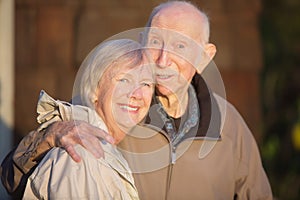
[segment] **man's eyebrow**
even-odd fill
[[[183,37],[177,36],[178,37],[173,37],[173,40],[177,42],[180,42],[188,44],[189,42],[189,40]]]
[[[149,32],[149,34],[151,34],[158,35],[159,31],[155,29],[151,29]]]

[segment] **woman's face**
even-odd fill
[[[127,132],[131,128],[142,120],[146,115],[149,109],[154,89],[154,81],[152,71],[150,66],[141,64],[140,66],[134,67],[130,69],[127,67],[117,66],[118,71],[110,74],[113,74],[110,76],[106,76],[113,70],[109,70],[103,75],[107,77],[100,80],[98,88],[98,92],[97,96],[98,102],[96,105],[96,111],[99,113],[103,112],[103,116],[99,115],[104,119],[108,126],[114,129],[118,126],[122,131]],[[122,63],[118,64],[121,65]]]

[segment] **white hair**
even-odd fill
[[[95,47],[88,55],[81,65],[83,72],[80,78],[79,83],[80,90],[81,104],[89,107],[94,108],[95,99],[95,95],[98,87],[100,87],[99,82],[103,75],[105,71],[112,69],[112,67],[117,66],[119,62],[132,64],[132,68],[133,67],[142,62],[142,51],[141,46],[138,42],[128,39],[120,39],[116,40],[112,40],[104,42]]]
[[[176,6],[180,8],[180,6],[185,5],[191,6],[191,7],[195,8],[203,18],[203,26],[204,28],[202,32],[203,34],[201,39],[206,43],[210,42],[209,41],[210,32],[210,28],[209,19],[206,13],[198,8],[198,7],[190,2],[186,1],[180,1],[176,0],[174,1],[168,1],[160,4],[153,9],[150,15],[146,24],[146,27],[151,27],[152,21],[153,19],[161,10],[170,6]]]

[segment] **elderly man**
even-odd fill
[[[272,195],[268,180],[263,169],[256,143],[251,133],[241,117],[235,109],[221,97],[210,92],[203,80],[199,75],[216,53],[216,47],[209,42],[209,23],[206,15],[188,2],[167,2],[154,9],[149,20],[146,41],[150,56],[156,64],[156,96],[154,100],[156,107],[151,109],[147,122],[162,129],[161,135],[149,136],[146,140],[141,137],[126,137],[124,146],[125,152],[131,151],[135,153],[148,153],[146,158],[132,154],[124,155],[131,164],[131,168],[136,172],[135,179],[140,195],[144,199],[272,199]],[[140,162],[153,158],[146,166]],[[168,145],[169,149],[163,149]]]
[[[211,93],[200,74],[216,53],[216,47],[209,42],[209,23],[206,15],[190,3],[177,1],[172,1],[160,5],[154,9],[148,22],[149,29],[145,35],[145,44],[149,49],[149,56],[156,65],[157,82],[156,97],[153,101],[154,109],[150,110],[146,123],[150,123],[152,127],[158,127],[160,134],[151,135],[145,139],[141,137],[127,137],[120,146],[135,173],[135,180],[141,199],[272,199],[272,194],[269,183],[261,163],[259,152],[254,138],[243,120],[234,107],[217,95]],[[75,161],[79,162],[81,158],[74,150],[73,145],[78,143],[84,146],[97,157],[101,157],[101,146],[95,146],[94,140],[98,138],[105,138],[111,141],[106,134],[80,121],[80,127],[75,128],[74,122],[56,122],[41,133],[33,132],[24,138],[17,148],[10,153],[2,165],[2,180],[8,191],[17,194],[22,193],[26,179],[43,156],[52,146],[60,146],[66,149]],[[139,158],[128,152],[154,153],[151,158],[148,153],[146,158]],[[204,147],[206,153],[202,155],[200,150]],[[143,159],[148,162],[144,164]]]

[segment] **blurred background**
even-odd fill
[[[274,195],[278,199],[300,199],[300,193],[300,15],[300,1],[295,0],[191,0],[209,15],[211,26],[211,42],[216,44],[218,51],[214,60],[222,75],[226,90],[227,99],[238,109],[251,129],[260,149],[264,166],[269,177]],[[28,132],[37,127],[36,116],[36,105],[41,88],[55,98],[67,101],[71,99],[73,83],[77,71],[84,58],[91,49],[99,43],[113,35],[129,29],[143,27],[152,9],[163,1],[157,0],[0,0],[0,161]],[[9,198],[1,184],[0,191],[0,200]]]

